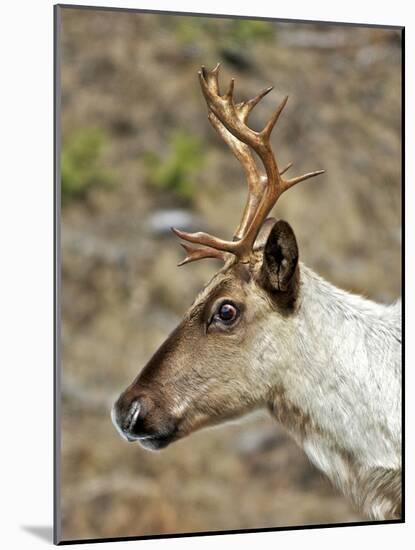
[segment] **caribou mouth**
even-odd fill
[[[174,434],[168,435],[155,435],[140,437],[135,440],[144,448],[148,450],[160,450],[164,448],[175,440]]]

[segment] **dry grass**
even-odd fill
[[[227,237],[236,223],[245,193],[240,168],[210,128],[195,75],[199,65],[223,61],[223,79],[236,76],[239,97],[248,98],[270,83],[278,90],[266,98],[253,117],[253,126],[261,126],[282,94],[289,93],[292,97],[273,139],[281,164],[294,160],[296,173],[325,167],[327,174],[286,194],[276,209],[276,216],[289,220],[297,234],[303,261],[337,285],[382,301],[392,301],[400,294],[400,46],[398,33],[376,29],[275,23],[270,36],[253,41],[230,43],[230,21],[216,20],[214,37],[209,30],[191,27],[190,37],[184,18],[67,9],[62,14],[62,127],[64,140],[83,128],[97,128],[108,137],[101,163],[112,174],[113,185],[92,187],[84,199],[68,201],[62,212],[62,514],[64,539],[120,536],[351,521],[360,518],[307,461],[301,451],[265,416],[251,418],[241,424],[203,431],[155,455],[121,440],[110,422],[109,409],[113,397],[131,381],[174,326],[198,290],[216,269],[209,261],[178,270],[175,266],[182,254],[173,237],[155,237],[148,228],[147,218],[155,208],[175,206],[181,201],[150,186],[143,157],[150,150],[167,156],[171,132],[178,129],[202,140],[206,162],[197,177],[193,209],[204,225]],[[229,56],[238,47],[248,67]]]

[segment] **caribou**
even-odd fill
[[[239,224],[230,242],[203,232],[189,233],[173,228],[187,254],[181,265],[205,258],[219,258],[224,264],[199,294],[178,325],[116,402],[112,410],[112,419],[121,436],[131,442],[138,442],[146,449],[159,450],[201,428],[216,425],[260,409],[266,409],[287,430],[313,463],[347,496],[364,515],[373,520],[392,520],[401,518],[401,303],[382,305],[339,289],[323,279],[301,262],[294,232],[288,222],[267,217],[281,194],[296,184],[324,172],[320,170],[289,179],[282,177],[292,164],[280,170],[269,137],[287,102],[286,96],[262,131],[253,131],[246,122],[254,106],[273,88],[268,88],[252,99],[238,103],[234,102],[234,78],[225,94],[220,93],[218,64],[212,71],[202,67],[198,78],[208,107],[208,119],[241,164],[247,178],[248,198]]]

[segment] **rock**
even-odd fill
[[[171,235],[171,228],[174,227],[185,231],[192,232],[199,230],[202,225],[202,223],[199,218],[187,210],[181,209],[167,209],[163,210],[157,210],[154,212],[147,218],[146,223],[147,228],[155,235]]]

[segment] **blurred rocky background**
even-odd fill
[[[327,174],[301,184],[282,197],[274,214],[289,221],[297,233],[302,260],[334,284],[382,302],[392,302],[400,293],[401,239],[401,33],[392,29],[175,16],[62,8],[61,13],[61,56],[62,330],[62,515],[64,540],[356,521],[362,518],[308,462],[303,453],[266,414],[251,417],[240,423],[200,432],[156,454],[122,441],[110,421],[110,407],[115,396],[131,381],[176,324],[201,287],[218,268],[214,261],[201,262],[180,269],[175,266],[184,254],[169,229],[172,224],[183,229],[205,229],[228,238],[236,226],[247,192],[241,168],[210,126],[196,76],[200,65],[222,64],[222,83],[236,77],[236,98],[245,100],[272,83],[277,88],[255,109],[250,125],[261,129],[283,94],[291,97],[272,139],[281,165],[294,160],[293,175],[325,167]]]

